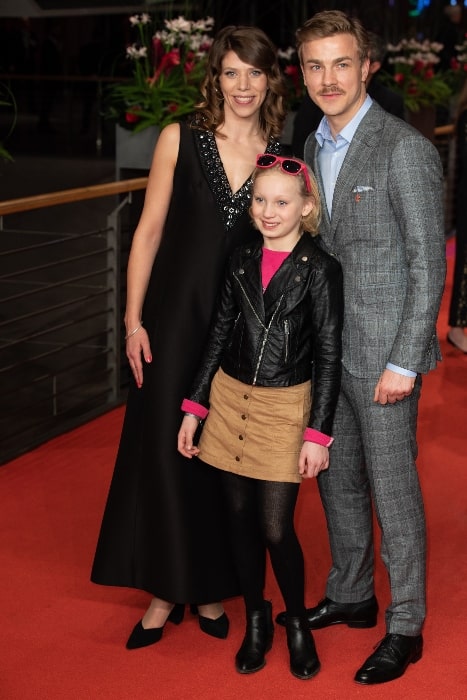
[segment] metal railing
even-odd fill
[[[147,178],[137,179],[70,190],[0,203],[0,383],[2,394],[0,417],[0,464],[65,431],[75,427],[121,403],[125,398],[127,379],[126,369],[122,371],[123,351],[121,323],[126,261],[131,233],[128,223],[134,191],[145,189]],[[108,207],[112,212],[103,215],[103,221],[89,230],[64,230],[63,222],[79,220],[79,208],[85,200],[113,197]],[[56,219],[61,226],[40,230],[27,226],[20,229],[6,226],[14,214],[57,207],[64,213]],[[74,213],[67,217],[66,207],[73,207]]]

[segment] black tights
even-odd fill
[[[234,559],[247,612],[262,609],[264,597],[266,547],[269,552],[273,570],[284,600],[287,613],[292,616],[298,616],[304,614],[304,562],[302,550],[294,529],[294,512],[300,484],[258,480],[222,471],[222,481],[226,497]]]

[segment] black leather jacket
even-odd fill
[[[338,261],[320,249],[308,233],[304,233],[290,254],[273,277],[263,295],[261,280],[262,241],[237,248],[230,259],[204,355],[189,398],[193,401],[208,407],[210,384],[217,369],[221,366],[225,373],[249,385],[284,387],[302,383],[312,378],[312,407],[308,426],[331,436],[333,417],[340,385],[341,367],[341,337],[343,312],[342,271]]]

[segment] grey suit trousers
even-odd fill
[[[392,600],[386,612],[386,631],[411,636],[419,634],[425,617],[425,587],[426,549],[424,508],[415,461],[417,455],[416,426],[421,380],[419,375],[412,394],[401,401],[383,406],[373,401],[376,379],[353,377],[344,368],[341,391],[335,417],[333,432],[335,440],[330,452],[330,468],[319,475],[318,484],[326,516],[333,561],[327,584],[327,596],[336,602],[349,603],[366,600],[374,594],[374,567],[372,499],[382,535],[381,555],[389,574]]]

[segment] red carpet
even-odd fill
[[[467,431],[466,414],[467,358],[445,343],[452,265],[452,245],[448,245],[449,277],[439,323],[445,361],[425,379],[420,411],[419,434],[420,451],[419,468],[426,502],[429,536],[428,612],[423,660],[411,666],[402,678],[383,686],[363,687],[352,682],[353,674],[385,632],[382,614],[375,630],[352,630],[342,625],[314,633],[323,669],[313,681],[297,681],[289,673],[284,629],[277,627],[275,641],[264,670],[249,677],[235,673],[232,659],[243,635],[241,601],[226,601],[232,631],[225,642],[204,636],[189,613],[181,626],[167,625],[162,642],[150,648],[128,652],[124,646],[127,636],[144,611],[149,596],[135,591],[100,587],[89,583],[89,573],[102,512],[112,471],[123,411],[119,409],[77,430],[56,439],[0,468],[0,564],[2,572],[0,662],[0,700],[238,700],[242,695],[255,700],[372,698],[398,700],[403,698],[456,700],[467,697],[466,627],[467,623],[467,484],[466,477]],[[300,495],[298,525],[307,560],[307,602],[312,605],[323,593],[329,558],[324,522],[315,482],[305,484]],[[376,573],[377,593],[383,610],[388,600],[386,573],[378,560]],[[283,607],[276,585],[269,574],[267,591],[276,612]]]

